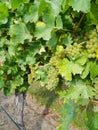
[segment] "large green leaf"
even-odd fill
[[[85,103],[85,100],[89,100],[90,96],[92,98],[94,94],[93,89],[93,87],[88,84],[88,81],[83,81],[78,79],[76,80],[75,80],[72,82],[70,87],[66,94],[66,99],[71,99],[76,101],[77,103],[80,99],[80,104],[81,102],[80,98],[81,99],[84,100]]]
[[[60,15],[59,17],[58,15],[60,11],[61,7],[60,5],[62,1],[63,0],[57,1],[58,0],[51,1],[41,0],[40,3],[38,12],[40,17],[41,14],[42,20],[43,21],[39,21],[36,23],[35,34],[34,32],[36,38],[37,36],[37,39],[42,38],[45,40],[49,40],[51,37],[51,32],[53,29],[55,25],[55,19],[57,15],[58,17],[57,16],[56,24],[58,28],[62,28],[62,21]]]
[[[12,42],[15,43],[22,43],[23,44],[25,39],[29,39],[30,42],[32,39],[32,37],[27,29],[25,24],[21,22],[16,24],[11,25],[10,30],[10,35],[12,39]]]
[[[71,44],[73,42],[72,39],[71,35],[69,34],[61,34],[60,39],[59,39],[63,45],[67,46]]]
[[[60,61],[58,68],[59,66],[59,73],[67,80],[71,81],[72,79],[72,75],[71,71],[72,73],[71,66],[72,68],[71,64],[72,65],[68,59],[64,58],[65,59],[61,60],[61,63]]]
[[[24,3],[30,1],[28,0],[10,0],[11,5],[12,9],[13,10],[17,9],[20,5]]]
[[[81,74],[83,70],[83,67],[80,65],[73,62],[71,62],[71,68],[70,68],[74,76],[76,74]]]
[[[8,7],[6,6],[7,5],[1,2],[0,3],[0,24],[5,24],[7,21],[8,11]]]
[[[72,73],[73,75],[80,74],[81,74],[83,70],[83,67],[80,65],[68,60],[69,59],[64,58],[64,59],[60,61],[58,68],[59,68],[59,73],[67,80],[71,81],[72,79]]]
[[[17,50],[17,46],[12,42],[10,42],[8,46],[8,52],[11,57],[14,56],[15,56],[16,50]]]
[[[63,25],[62,20],[60,15],[59,14],[56,18],[56,28],[61,29],[63,28]]]
[[[74,10],[81,11],[86,13],[90,11],[90,0],[70,0],[70,4]]]
[[[93,3],[91,5],[91,9],[89,13],[87,15],[89,25],[90,24],[96,24],[94,25],[98,24],[98,12],[97,14],[98,10],[98,2],[97,4]]]
[[[76,107],[72,102],[68,101],[64,104],[64,106],[61,110],[63,117],[60,119],[61,125],[60,124],[57,128],[57,130],[69,130],[69,126],[70,124],[74,119],[76,115]]]
[[[36,0],[35,3],[31,5],[29,11],[29,15],[27,12],[28,16],[27,19],[27,21],[29,16],[30,22],[36,22],[38,19],[38,6],[39,4]]]
[[[89,104],[86,111],[88,121],[87,119],[87,125],[89,129],[90,130],[97,130],[98,128],[98,106],[97,105],[93,105],[89,103]]]
[[[47,45],[50,47],[56,47],[58,38],[56,34],[56,32],[52,31],[51,34],[51,38],[47,41]]]
[[[64,14],[65,10],[66,12],[69,7],[69,0],[62,0],[62,6],[61,4],[62,8],[62,11]]]
[[[60,1],[56,0],[52,0],[51,2],[50,0],[50,3],[52,10],[51,10],[54,16],[57,16],[59,13],[61,9],[61,5],[63,0],[58,0]]]
[[[82,56],[75,60],[75,63],[77,63],[81,65],[84,65],[87,61],[87,57],[86,56]]]
[[[61,9],[62,0],[58,0],[60,1],[56,0],[50,1],[44,0],[40,0],[39,8],[38,12],[40,17],[40,14],[41,16],[43,12],[47,10],[47,8],[50,8],[50,11],[53,16],[56,17],[59,13]]]
[[[38,11],[38,15],[41,16],[44,11],[46,10],[47,6],[51,5],[45,0],[40,0]]]
[[[40,21],[36,23],[36,26],[35,33],[34,33],[36,38],[38,39],[43,38],[44,40],[48,40],[52,37],[51,36],[52,27],[47,25],[46,23]]]
[[[82,75],[81,73],[81,78],[84,79],[87,77],[90,71],[90,63],[88,62],[85,67],[85,70],[84,68]]]
[[[90,78],[93,79],[97,76],[98,76],[98,63],[94,62],[90,62]]]

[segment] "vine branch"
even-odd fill
[[[72,37],[74,38],[76,34],[81,23],[85,15],[86,14],[83,14],[80,19],[73,33]]]

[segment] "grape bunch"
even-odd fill
[[[96,31],[97,30],[93,30],[90,34],[88,38],[89,38],[88,42],[86,43],[86,47],[88,55],[88,58],[97,58],[98,60],[98,35]]]
[[[53,67],[49,69],[48,74],[48,81],[46,87],[48,90],[52,90],[55,89],[55,88],[58,84],[59,80],[58,73],[57,69],[56,69]]]
[[[57,67],[59,65],[60,61],[60,59],[56,56],[52,56],[54,57],[51,57],[50,61],[50,65],[53,66]]]
[[[77,44],[76,42],[72,45],[70,45],[66,47],[65,52],[65,53],[69,59],[74,60],[78,57],[82,55],[82,44],[80,43],[81,44]]]
[[[55,54],[58,58],[63,59],[65,56],[65,49],[63,49],[59,51],[57,50]]]
[[[50,65],[53,66],[58,67],[59,64],[61,59],[63,59],[65,56],[65,48],[64,50],[63,46],[57,46],[56,50],[55,55],[51,57],[50,61]]]
[[[32,83],[34,78],[36,78],[36,68],[33,66],[29,66],[31,72],[30,73],[29,75],[28,73],[28,82],[30,86]]]

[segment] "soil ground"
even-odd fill
[[[58,117],[57,113],[48,112],[46,108],[40,104],[36,103],[35,99],[34,99],[27,95],[26,100],[25,106],[24,109],[24,121],[26,128],[26,130],[56,130],[56,126],[58,125],[57,121],[57,117]],[[14,117],[14,95],[13,95],[9,97],[4,96],[0,91],[0,105],[2,105],[9,114],[10,114],[13,119]],[[18,130],[15,125],[8,117],[2,109],[0,106],[0,130]]]
[[[58,121],[57,121],[59,116],[56,112],[52,112],[54,111],[50,109],[49,112],[45,106],[41,106],[43,105],[37,103],[34,98],[33,98],[27,94],[27,95],[24,108],[24,121],[26,128],[26,130],[56,130],[56,128],[58,125]],[[3,106],[5,110],[9,113],[12,118],[14,119],[14,95],[8,97],[4,96],[0,91],[0,130],[19,130],[15,125],[9,118],[2,109],[1,105],[2,106]],[[69,130],[79,130],[77,129],[72,126],[71,126]]]

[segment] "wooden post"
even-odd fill
[[[15,91],[15,101],[14,99],[15,103],[15,119],[16,123],[20,126],[21,130],[26,130],[23,119],[23,115],[24,105],[25,94],[23,92],[19,92]]]

